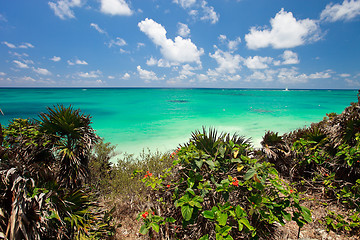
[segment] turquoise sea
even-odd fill
[[[0,107],[5,115],[0,115],[0,123],[6,126],[11,118],[36,118],[39,113],[46,111],[46,107],[56,104],[72,105],[76,108],[80,108],[83,112],[92,116],[93,126],[97,133],[107,141],[117,145],[117,151],[139,154],[144,148],[163,151],[172,150],[189,139],[191,132],[204,126],[215,127],[220,131],[234,132],[252,138],[254,145],[258,146],[265,131],[270,130],[282,133],[302,127],[321,120],[328,113],[333,112],[340,113],[352,102],[357,101],[357,91],[353,90],[289,90],[215,89],[131,89],[116,88],[96,89],[37,89],[0,89]]]

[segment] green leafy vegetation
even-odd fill
[[[282,239],[277,233],[292,222],[296,228],[292,238],[299,237],[301,232],[309,225],[342,235],[343,239],[360,238],[360,103],[353,103],[339,115],[330,113],[319,123],[281,135],[271,131],[265,132],[260,149],[253,149],[250,140],[236,134],[220,133],[211,128],[193,131],[188,142],[180,146],[172,153],[144,151],[138,156],[124,153],[119,155],[113,146],[97,136],[91,126],[91,117],[69,107],[58,105],[39,115],[39,120],[13,119],[6,128],[0,128],[0,238],[7,239],[197,239]],[[321,216],[316,213],[320,207],[327,208]]]

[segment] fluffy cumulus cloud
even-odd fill
[[[230,52],[226,52],[219,49],[217,49],[214,54],[208,54],[211,58],[215,59],[219,66],[216,69],[217,72],[222,73],[228,73],[232,74],[241,69],[241,65],[240,64],[242,60],[242,56],[235,54],[236,55],[232,55]]]
[[[44,68],[33,68],[33,71],[41,75],[46,75],[44,76],[51,75],[51,72],[48,70]]]
[[[308,76],[305,74],[301,74],[298,72],[296,68],[291,68],[289,69],[287,68],[283,68],[279,70],[278,74],[277,78],[278,77],[279,82],[287,84],[295,84],[304,83],[308,82]]]
[[[201,18],[201,20],[209,21],[213,24],[217,23],[219,20],[219,14],[215,12],[213,7],[212,6],[208,6],[206,1],[202,1],[201,6],[204,14],[203,15]]]
[[[190,34],[190,30],[188,26],[189,25],[187,25],[183,23],[179,22],[178,25],[178,34],[182,37],[188,37]]]
[[[249,33],[245,35],[245,39],[248,49],[256,49],[268,47],[272,47],[277,49],[286,48],[291,48],[303,45],[309,42],[316,41],[320,39],[319,35],[320,31],[317,21],[309,19],[297,20],[291,12],[287,12],[282,9],[276,15],[275,17],[270,20],[271,28],[260,28],[252,27]]]
[[[281,63],[286,65],[289,64],[297,64],[301,61],[299,61],[297,53],[293,52],[289,50],[286,50],[282,55],[282,57],[284,61]]]
[[[178,35],[174,40],[167,38],[166,33],[167,33],[164,27],[160,24],[156,22],[151,19],[146,18],[146,19],[138,23],[139,28],[143,32],[152,40],[154,44],[160,47],[160,51],[165,59],[171,62],[185,63],[188,62],[195,62],[200,63],[200,56],[204,53],[204,49],[198,49],[196,45],[189,39],[185,39]]]
[[[71,18],[75,18],[74,12],[73,12],[72,8],[76,7],[80,7],[82,5],[81,0],[59,0],[55,2],[50,2],[48,3],[51,9],[54,11],[55,15],[64,20],[67,19]]]
[[[219,39],[221,43],[226,44],[227,46],[230,51],[234,51],[237,50],[238,46],[241,42],[241,38],[239,37],[238,37],[234,40],[228,40],[227,36],[225,35],[221,35],[217,38]]]
[[[343,20],[348,21],[353,19],[360,15],[360,0],[353,0],[347,1],[349,0],[343,0],[345,1],[341,4],[335,4],[329,3],[326,7],[322,12],[320,16],[320,19],[324,21],[334,22]]]
[[[140,67],[142,66],[137,66],[137,70],[139,75],[141,79],[146,80],[144,81],[149,82],[153,80],[159,80],[155,73],[152,71],[145,70]]]
[[[122,79],[127,80],[131,78],[129,77],[131,77],[129,73],[125,73],[122,77]]]
[[[256,56],[252,57],[248,57],[248,58],[244,60],[244,64],[250,69],[263,69],[268,68],[268,64],[271,64],[273,60],[273,58],[269,57],[265,57]]]
[[[129,16],[133,14],[133,12],[128,5],[125,0],[101,0],[101,12],[111,15],[118,15]]]

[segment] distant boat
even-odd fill
[[[287,87],[286,87],[284,91],[289,91]]]

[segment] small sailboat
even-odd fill
[[[289,91],[287,86],[284,91]]]

